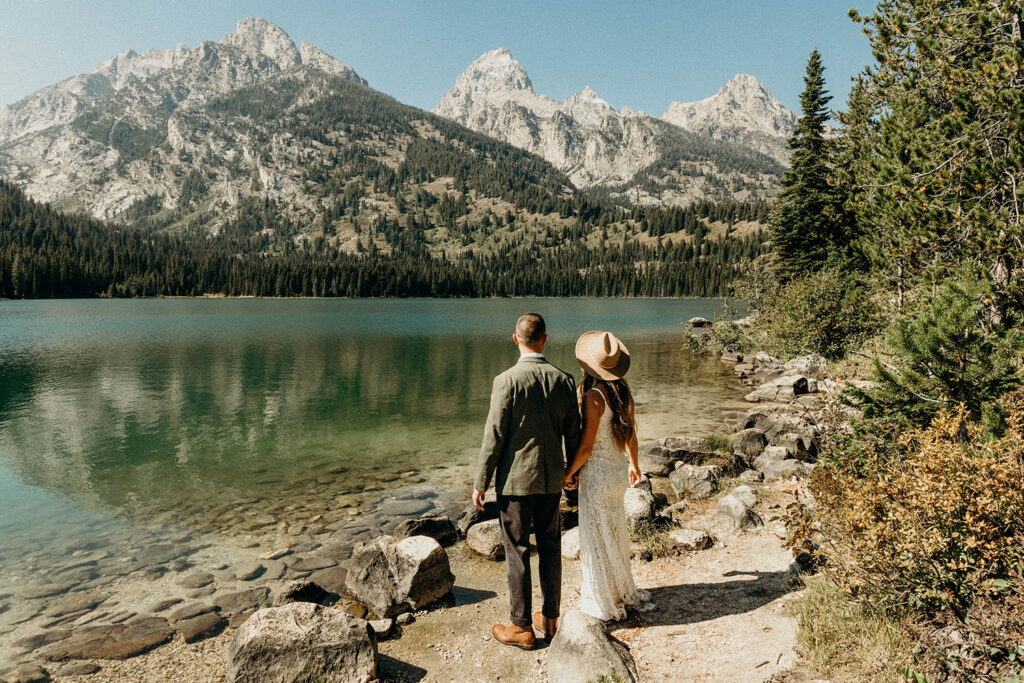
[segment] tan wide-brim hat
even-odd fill
[[[621,379],[628,371],[630,364],[630,356],[627,348],[613,333],[600,331],[591,331],[582,335],[576,343],[575,354],[579,364],[586,373],[598,378],[606,380],[614,380]]]

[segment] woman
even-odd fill
[[[633,398],[624,377],[630,365],[629,351],[613,334],[606,332],[589,332],[580,337],[576,346],[577,359],[585,374],[578,388],[583,416],[583,434],[581,443],[566,472],[566,488],[579,488],[580,556],[583,576],[580,610],[604,621],[617,621],[626,618],[626,608],[650,599],[650,593],[636,588],[631,571],[629,534],[623,500],[627,485],[636,486],[640,481]]]

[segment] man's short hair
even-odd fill
[[[528,312],[519,317],[516,324],[516,332],[519,342],[524,344],[531,345],[537,343],[546,336],[546,327],[545,322],[542,316],[536,313]]]

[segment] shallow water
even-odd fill
[[[127,300],[0,302],[0,501],[0,587],[17,577],[59,566],[68,555],[99,549],[118,554],[118,544],[150,545],[197,532],[231,538],[267,534],[314,535],[325,528],[349,532],[352,539],[386,528],[398,518],[431,510],[452,511],[467,495],[487,407],[491,378],[517,360],[510,338],[516,316],[529,309],[546,315],[550,337],[547,355],[556,365],[580,375],[571,352],[577,335],[589,329],[612,329],[630,348],[633,360],[629,377],[637,397],[640,438],[713,432],[736,402],[736,381],[718,361],[695,357],[685,349],[679,324],[695,315],[712,316],[722,305],[716,300],[596,299],[516,299],[508,300]],[[316,519],[347,493],[360,513]]]

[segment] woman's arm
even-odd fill
[[[629,480],[630,486],[635,486],[641,481],[641,474],[638,462],[638,441],[635,417],[634,409],[634,405],[630,404],[630,414],[634,426],[633,433],[627,444],[627,450],[629,458]]]
[[[580,444],[566,471],[566,480],[571,479],[583,466],[591,455],[602,415],[605,408],[602,400],[590,390],[583,396],[583,430]]]

